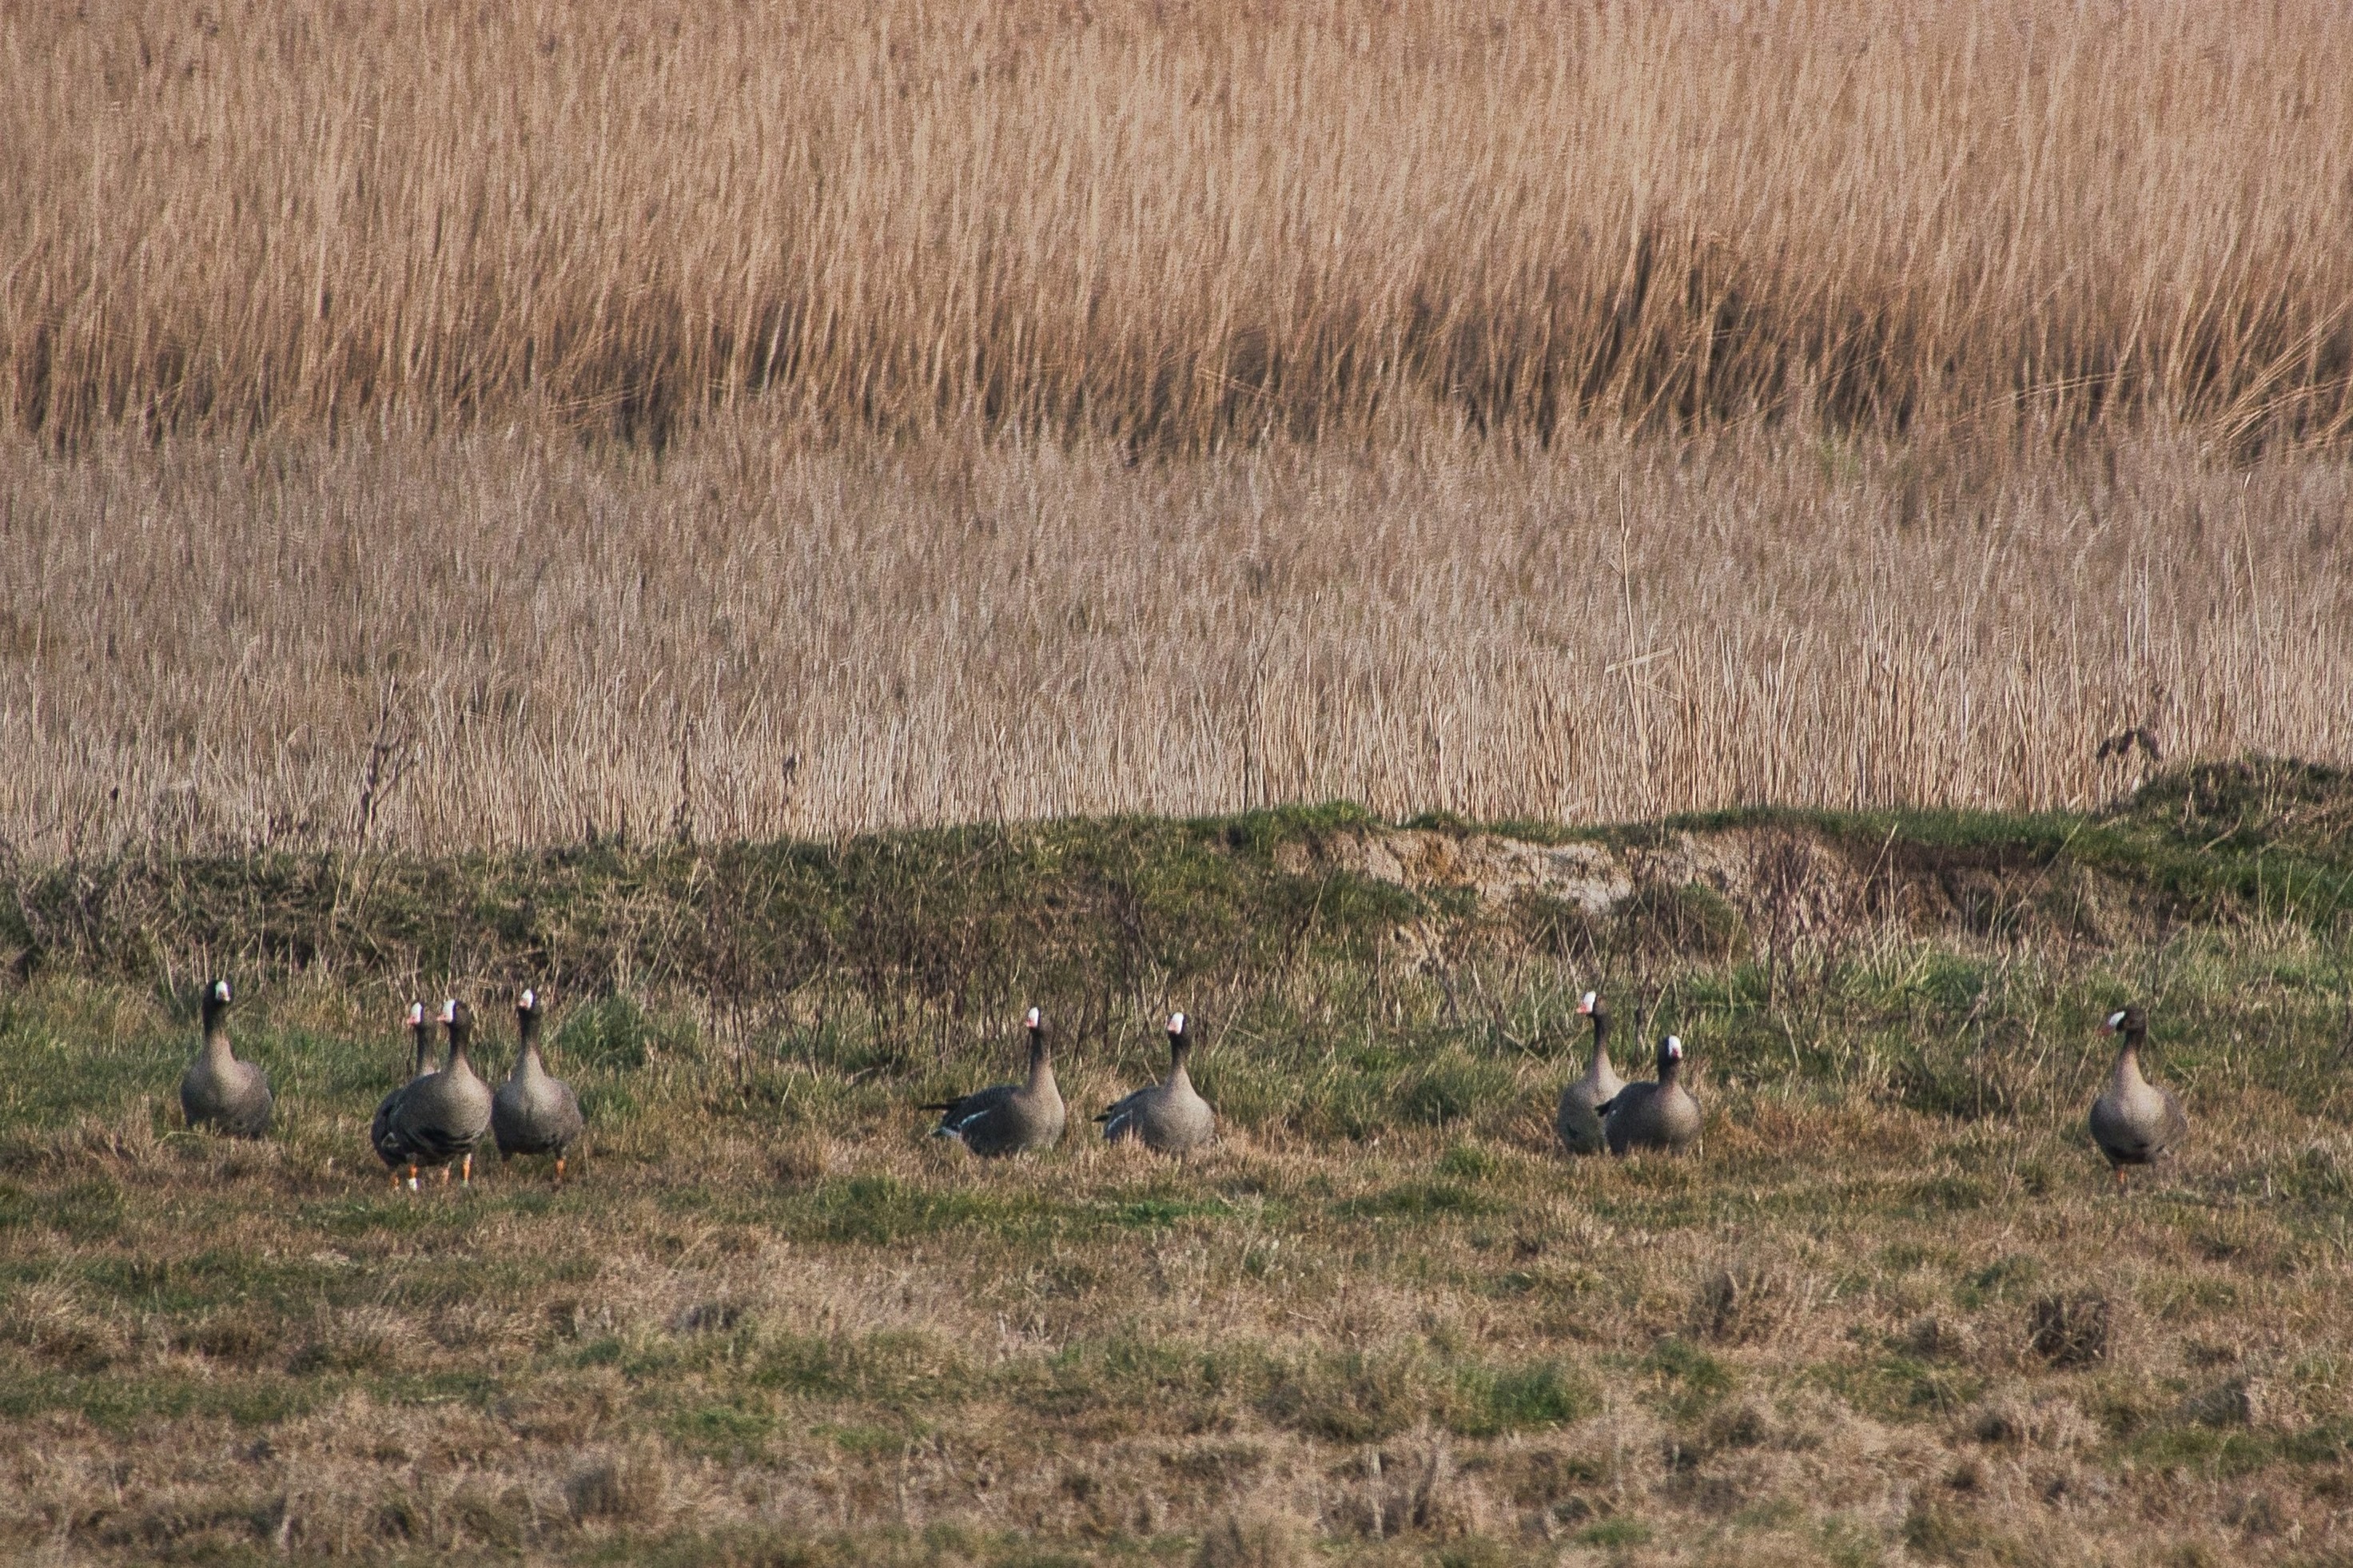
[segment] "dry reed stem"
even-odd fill
[[[2168,442],[2125,448],[2110,478],[2056,462],[1737,437],[1672,448],[1586,444],[1535,457],[1461,447],[1362,458],[1282,447],[1129,468],[1112,452],[937,442],[912,451],[780,447],[756,421],[707,431],[659,462],[599,456],[562,434],[269,443],[243,460],[209,445],[112,443],[63,462],[19,448],[0,465],[0,833],[35,860],[121,849],[357,844],[364,796],[370,844],[421,849],[575,841],[586,831],[714,838],[1098,812],[1202,813],[1346,796],[1394,816],[1439,807],[1482,818],[1622,819],[1740,803],[2042,806],[2099,801],[2134,783],[2146,759],[2094,760],[2102,737],[2146,722],[2174,758],[2253,749],[2353,759],[2353,590],[2343,529],[2353,483],[2340,466],[2280,458],[2225,474]]]
[[[291,0],[230,10],[163,3],[0,12],[0,416],[69,441],[116,422],[220,428],[495,416],[528,397],[596,426],[660,437],[700,409],[753,400],[782,425],[916,430],[970,421],[1183,447],[1261,430],[1351,431],[1380,418],[1552,433],[1566,424],[1704,425],[1788,411],[1881,426],[2080,427],[2137,410],[2194,419],[2220,444],[2337,439],[2353,416],[2353,25],[2324,0],[2261,7],[1990,0],[1954,7],[1840,0],[1798,5],[1273,6],[688,6],[385,4],[357,12]]]

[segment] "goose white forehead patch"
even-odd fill
[[[1598,1000],[1598,993],[1589,991],[1583,994],[1578,1004],[1578,1011],[1589,1013],[1594,1007]]]
[[[228,982],[224,979],[216,982],[213,990],[216,999],[226,1002],[231,999],[231,993]]]
[[[457,1003],[454,999],[445,1000],[440,1015],[441,1022],[451,1023],[455,1021]]]
[[[1038,1028],[1042,1021],[1041,1010],[1034,1006],[1029,1009],[1025,1016],[1024,1023],[1025,1027],[1032,1029]]]
[[[527,989],[521,994],[521,1006],[527,1011],[533,1009],[536,1005],[535,991],[532,989]]]
[[[1167,1026],[1168,1032],[1175,1034],[1183,1032],[1186,1025],[1186,1015],[1181,1012],[1172,1014]]]
[[[2125,1011],[2119,1011],[2110,1016],[2106,1021],[2108,1027],[2114,1029],[2121,1026],[2126,1016]]]
[[[425,1017],[425,1011],[421,1003],[412,1003],[408,1015],[409,1022],[413,1025],[422,1023]]]
[[[1683,1053],[1683,1044],[1678,1037],[1671,1036],[1666,1038],[1665,1045],[1668,1056],[1674,1059],[1680,1059]]]

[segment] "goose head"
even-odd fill
[[[219,1018],[232,1005],[233,997],[229,981],[225,978],[216,978],[207,983],[204,992],[201,1005],[201,1015],[205,1028],[208,1031],[216,1026]]]
[[[1684,1046],[1678,1037],[1670,1034],[1662,1039],[1657,1051],[1657,1070],[1659,1078],[1663,1080],[1673,1075],[1680,1068],[1684,1058]]]
[[[2138,1005],[2131,1005],[2106,1016],[2099,1026],[2098,1032],[2103,1035],[2122,1035],[2128,1042],[2137,1040],[2147,1031],[2144,1011]]]

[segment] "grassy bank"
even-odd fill
[[[2353,1271],[2348,921],[2353,791],[2329,771],[2253,763],[2166,776],[2113,812],[2043,817],[1748,815],[1594,832],[1378,823],[1345,808],[1181,824],[1139,820],[725,849],[617,845],[462,860],[132,861],[19,873],[0,910],[17,958],[0,1009],[1,1496],[7,1549],[60,1559],[1304,1563],[1338,1552],[1400,1563],[2327,1560],[2348,1546],[2353,1351],[2338,1305]],[[386,1192],[362,1134],[400,1058],[396,1004],[456,985],[483,1009],[494,1063],[511,1048],[503,988],[531,978],[557,993],[552,1054],[590,1108],[594,1142],[577,1185],[493,1168],[471,1191]],[[1156,1014],[1181,1005],[1201,1020],[1198,1079],[1226,1116],[1222,1146],[1182,1166],[1071,1138],[1050,1157],[984,1168],[925,1141],[910,1102],[1009,1072],[1017,1005],[1038,1000],[1060,1030],[1064,1090],[1089,1111],[1155,1068]],[[1635,1035],[1683,1034],[1709,1115],[1704,1157],[1685,1163],[1566,1162],[1547,1147],[1550,1099],[1584,1054],[1567,1005],[1599,984]],[[2153,1066],[2197,1119],[2188,1156],[2118,1199],[2080,1130],[2106,1056],[2089,1026],[2126,996],[2150,1007]],[[191,1036],[180,981],[214,967],[245,982],[237,1038],[280,1086],[280,1131],[250,1147],[185,1134],[164,1108]],[[1572,879],[1497,881],[1501,865],[1628,870],[1623,894],[1593,909]]]

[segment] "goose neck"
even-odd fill
[[[2129,1086],[2137,1086],[2146,1082],[2141,1068],[2139,1057],[2141,1043],[2141,1036],[2136,1032],[2126,1036],[2119,1047],[2113,1076],[2116,1082]]]

